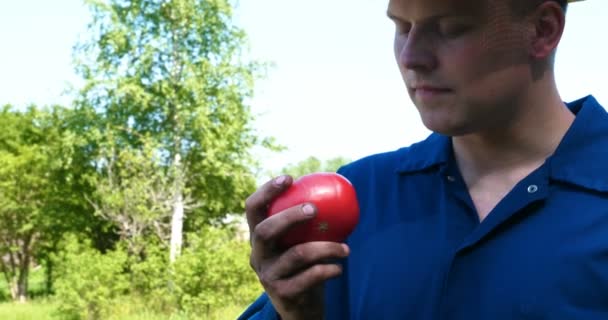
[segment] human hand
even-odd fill
[[[294,206],[267,218],[268,204],[290,186],[293,180],[290,176],[280,176],[275,179],[267,182],[247,198],[245,206],[251,237],[252,252],[250,258],[250,263],[276,310],[283,320],[300,319],[322,319],[324,310],[323,284],[326,280],[340,275],[342,271],[338,264],[326,263],[328,260],[347,257],[350,248],[345,244],[334,242],[310,242],[299,244],[289,248],[283,248],[279,246],[279,238],[293,226],[313,218],[316,212],[314,205],[310,203],[306,203]]]

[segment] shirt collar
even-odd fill
[[[593,96],[588,96],[566,104],[576,116],[574,121],[548,162],[550,169],[550,176],[555,180],[566,182],[590,189],[602,192],[608,192],[608,113]]]
[[[550,168],[550,175],[552,179],[603,192],[608,192],[608,113],[593,96],[589,95],[580,99],[567,103],[567,107],[576,115],[574,122],[568,130],[554,153],[548,160]],[[436,133],[431,133],[426,139],[399,150],[399,163],[396,172],[402,174],[417,172],[444,165],[450,158],[452,146],[450,137]]]
[[[415,143],[408,147],[403,148],[399,150],[399,163],[397,169],[397,173],[403,174],[421,171],[446,163],[450,157],[451,151],[451,139],[447,136],[437,133],[431,133],[425,140]]]

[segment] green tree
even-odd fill
[[[111,145],[104,144],[100,146],[100,158],[106,161],[101,172],[91,177],[97,184],[92,198],[88,199],[90,203],[94,208],[97,215],[116,224],[119,237],[127,246],[128,253],[137,256],[144,254],[146,236],[156,235],[161,242],[166,244],[168,237],[167,225],[170,218],[172,200],[170,186],[164,173],[159,156],[151,139],[142,138],[142,145],[139,149],[129,148],[117,149],[112,140],[112,131],[108,131],[109,139],[103,139]]]
[[[36,253],[36,261],[44,265],[46,276],[46,290],[48,294],[53,293],[54,271],[54,260],[51,256],[61,250],[58,245],[66,234],[72,234],[83,239],[90,239],[94,247],[102,252],[114,247],[118,239],[114,226],[101,217],[94,214],[94,209],[88,200],[94,197],[97,186],[89,178],[97,172],[97,168],[92,160],[98,149],[88,136],[95,122],[92,114],[87,114],[60,106],[55,106],[40,114],[45,116],[34,120],[38,125],[47,128],[44,134],[46,141],[45,145],[49,153],[50,164],[54,164],[51,170],[45,172],[45,178],[51,190],[44,200],[44,224]]]
[[[59,178],[60,174],[70,166],[70,152],[69,141],[56,121],[57,117],[62,111],[57,107],[51,110],[43,110],[33,106],[22,112],[16,111],[10,106],[5,106],[0,112],[0,188],[0,268],[9,286],[12,299],[25,301],[28,293],[28,274],[30,267],[36,262],[34,258],[43,256],[43,249],[53,242],[53,229],[65,230],[68,221],[57,219],[69,217],[70,209],[65,206],[70,199],[63,199],[61,191],[65,185],[66,177]]]
[[[255,62],[246,61],[242,56],[245,40],[244,32],[232,24],[232,7],[228,0],[87,0],[93,19],[89,26],[91,38],[76,46],[76,71],[86,80],[77,102],[78,109],[96,122],[87,132],[96,151],[92,160],[99,174],[90,182],[98,188],[92,201],[100,215],[108,217],[123,234],[138,234],[127,230],[124,217],[130,215],[130,221],[146,221],[145,225],[162,227],[168,216],[168,224],[157,233],[169,234],[170,260],[174,261],[181,250],[183,229],[195,230],[232,212],[242,212],[243,200],[255,187],[255,180],[250,170],[257,165],[249,151],[256,146],[274,148],[273,140],[258,137],[252,126],[253,116],[247,103],[253,92],[254,81],[261,73],[263,66]],[[139,192],[162,194],[158,203],[151,204],[152,194],[144,195],[128,203],[116,198]],[[154,173],[151,177],[143,173],[153,168]],[[119,180],[118,190],[110,187]],[[134,166],[139,160],[146,164]],[[149,208],[142,209],[145,202]]]
[[[342,165],[346,164],[351,161],[344,157],[337,157],[322,161],[316,157],[312,156],[297,163],[288,165],[278,174],[288,174],[296,178],[300,177],[304,175],[316,172],[336,172]]]

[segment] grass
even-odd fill
[[[55,306],[52,303],[44,301],[37,302],[20,303],[6,302],[0,304],[0,319],[7,320],[39,320],[54,319],[50,316],[54,311]]]
[[[0,320],[61,320],[59,316],[54,316],[58,304],[51,299],[43,298],[45,283],[45,277],[43,268],[37,268],[30,271],[29,292],[34,298],[26,303],[22,303],[10,302],[9,290],[6,282],[0,276]],[[126,299],[124,303],[117,304],[113,311],[116,314],[111,318],[106,320],[190,320],[189,317],[181,315],[168,315],[158,314],[151,310],[147,310],[145,304]],[[220,309],[212,311],[210,315],[204,320],[234,320],[246,309],[247,305],[240,306],[236,305],[229,305]]]
[[[26,303],[18,303],[8,302],[0,303],[0,319],[5,320],[58,320],[61,318],[53,316],[56,306],[56,304],[49,300],[44,299],[31,301]],[[188,320],[189,318],[185,316],[175,315],[161,315],[145,310],[131,310],[127,314],[117,315],[107,320]],[[247,306],[227,306],[214,312],[209,316],[208,320],[235,320]]]

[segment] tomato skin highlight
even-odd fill
[[[354,229],[359,220],[359,207],[354,187],[346,178],[339,174],[326,172],[319,172],[305,175],[294,181],[290,187],[270,203],[267,216],[271,216],[293,206],[310,202],[316,206],[317,212],[313,219],[294,226],[285,233],[279,243],[284,247],[290,247],[301,243],[313,241],[322,241],[343,242]]]

